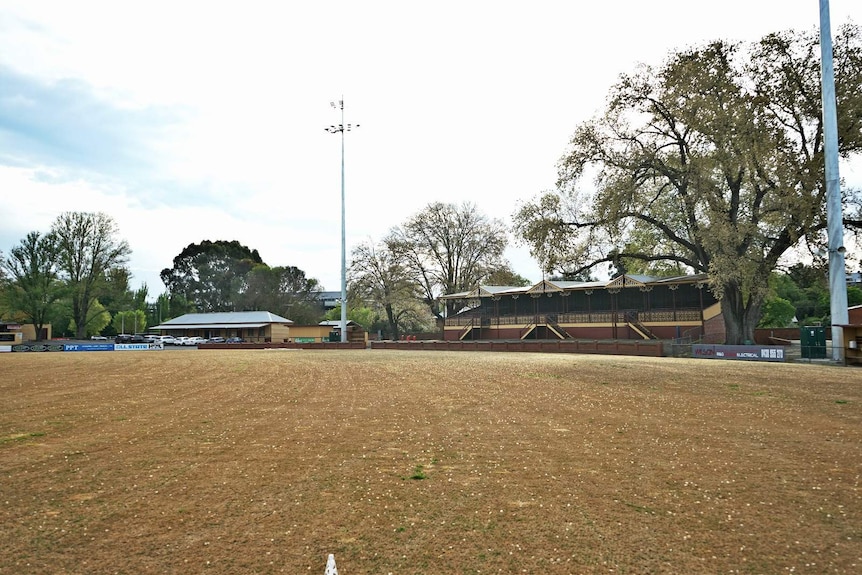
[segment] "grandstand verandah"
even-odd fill
[[[481,286],[469,292],[446,295],[445,299],[464,301],[459,313],[444,320],[444,339],[448,341],[482,340],[555,339],[671,340],[683,337],[721,339],[724,334],[724,324],[719,303],[706,286],[706,276],[700,275],[671,278],[655,278],[644,276],[622,276],[606,282],[543,281],[531,287]]]

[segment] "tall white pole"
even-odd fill
[[[820,27],[822,102],[824,130],[824,145],[829,275],[833,360],[843,361],[844,352],[843,329],[839,326],[849,324],[846,282],[846,275],[843,238],[843,219],[839,172],[836,100],[834,80],[833,51],[828,0],[819,0],[820,14]]]
[[[331,102],[332,107],[341,109],[341,124],[329,126],[326,130],[331,133],[335,133],[340,132],[341,136],[341,319],[340,323],[341,335],[341,342],[347,342],[347,290],[346,239],[345,178],[345,131],[349,131],[354,126],[344,123],[344,102],[343,96],[336,106],[336,102]],[[357,123],[355,127],[360,127]]]
[[[347,342],[347,299],[346,276],[346,237],[345,182],[344,154],[345,144],[345,134],[346,126],[344,122],[344,101],[342,94],[341,107],[341,301],[341,343]]]

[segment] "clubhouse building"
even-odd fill
[[[166,321],[149,329],[158,330],[164,335],[212,338],[217,337],[239,337],[248,342],[276,342],[285,341],[289,338],[292,321],[267,311],[191,313]]]

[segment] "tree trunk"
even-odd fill
[[[743,340],[743,332],[741,315],[731,304],[730,298],[726,297],[722,297],[722,310],[725,327],[725,343],[731,345],[740,344]]]
[[[391,304],[387,304],[384,306],[386,313],[392,339],[397,341],[399,337],[399,329],[398,322],[395,316],[393,308]]]
[[[761,318],[763,296],[759,295],[749,296],[747,303],[739,286],[726,286],[721,300],[722,312],[726,331],[725,343],[729,345],[739,345],[754,343],[754,331]]]
[[[83,339],[84,328],[83,323],[81,320],[81,307],[79,297],[76,293],[72,299],[72,318],[75,323],[75,339]]]
[[[85,304],[78,306],[77,318],[75,316],[76,326],[76,333],[75,335],[76,339],[85,339],[87,326],[87,316],[89,312],[89,306]]]

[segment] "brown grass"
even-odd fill
[[[329,553],[335,554],[340,574],[590,573],[862,573],[862,370],[827,366],[522,353],[358,351],[183,351],[142,353],[17,353],[0,357],[0,573],[100,574],[117,573],[322,573]]]

